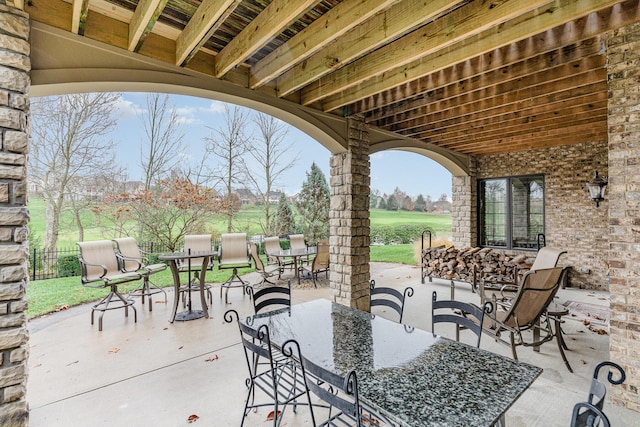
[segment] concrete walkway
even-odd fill
[[[224,324],[222,314],[231,307],[242,314],[252,314],[251,302],[237,289],[230,289],[228,306],[219,297],[216,284],[210,318],[169,324],[170,304],[155,302],[151,313],[137,301],[138,322],[134,324],[132,315],[127,319],[120,310],[105,313],[103,333],[90,324],[90,306],[85,305],[34,320],[29,323],[31,349],[27,398],[30,406],[30,425],[35,427],[74,426],[185,426],[192,415],[198,416],[196,426],[239,426],[246,390],[244,382],[247,370],[236,324]],[[609,358],[609,337],[592,331],[579,321],[568,319],[563,326],[570,351],[566,352],[575,373],[567,372],[554,342],[544,344],[538,354],[523,346],[518,349],[520,360],[542,367],[544,372],[506,414],[509,427],[528,426],[569,426],[573,404],[586,400],[594,365]],[[444,281],[420,284],[420,268],[395,264],[372,263],[372,276],[378,286],[413,287],[416,293],[406,304],[405,323],[430,331],[430,304],[432,291],[437,290],[440,299],[449,297],[449,283]],[[564,289],[559,292],[559,303],[568,300],[608,306],[608,293]],[[640,426],[640,414],[614,405],[608,400],[604,408],[614,426]],[[293,287],[293,304],[320,298],[331,298],[326,280],[323,287],[316,289],[306,279],[301,287]],[[284,426],[306,426],[311,424],[304,408],[296,414],[288,411]],[[249,414],[245,426],[268,426],[267,410]],[[509,357],[510,349],[484,336],[481,347]],[[466,284],[459,284],[455,298],[477,302],[478,298]],[[453,326],[443,325],[437,328],[438,334],[453,337]],[[254,273],[244,277],[253,283],[258,279]],[[598,329],[609,329],[605,326],[596,325]],[[169,292],[170,303],[174,292]]]

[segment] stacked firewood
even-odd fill
[[[477,247],[460,249],[440,246],[424,249],[422,258],[423,268],[423,276],[456,280],[474,283],[478,280],[505,282],[513,281],[518,269],[526,268],[528,259],[525,255],[518,255],[495,249]],[[477,275],[474,281],[474,270]]]

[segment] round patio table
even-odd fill
[[[298,284],[300,284],[300,277],[298,265],[298,259],[303,257],[307,257],[310,255],[316,254],[317,250],[317,246],[306,247],[306,248],[282,250],[268,253],[269,256],[273,256],[277,258],[292,258],[294,267],[294,276],[297,280]]]

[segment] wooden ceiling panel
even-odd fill
[[[276,96],[338,115],[361,114],[372,126],[464,154],[483,155],[590,141],[607,137],[606,39],[611,30],[640,21],[640,0],[494,0],[490,2],[478,0],[121,0],[52,0],[24,2],[23,8],[33,20],[171,64],[175,64],[271,96]]]

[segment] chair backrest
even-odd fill
[[[250,265],[249,253],[246,233],[226,233],[221,235],[221,240],[219,256],[219,268],[226,268],[237,265]]]
[[[559,259],[561,255],[566,253],[568,251],[548,247],[544,247],[539,250],[533,263],[529,271],[535,271],[541,269],[545,269],[552,268],[556,267]]]
[[[516,321],[519,328],[530,326],[539,318],[553,299],[558,290],[564,269],[560,267],[543,269],[532,271],[525,276],[522,285],[518,290],[509,309],[504,317],[503,323],[510,327],[516,327]]]
[[[199,235],[184,235],[184,242],[183,251],[187,252],[191,251],[192,253],[197,252],[212,252],[212,241],[211,234],[201,234]],[[191,269],[200,270],[205,258],[201,257],[199,258],[191,258],[190,262],[191,266]],[[186,259],[182,261],[182,267],[188,267],[189,260]],[[208,268],[212,268],[212,264],[209,264]]]
[[[278,263],[278,258],[271,255],[273,253],[281,251],[282,247],[280,245],[280,238],[277,236],[272,236],[264,238],[264,245],[265,253],[267,256],[268,263]]]
[[[123,238],[117,238],[112,240],[116,245],[116,250],[125,259],[121,259],[121,269],[126,272],[136,271],[143,267],[148,261],[143,256],[135,238],[131,237],[127,237]]]
[[[307,389],[321,400],[339,411],[329,410],[329,420],[317,423],[315,414],[309,398],[312,420],[312,425],[324,425],[331,426],[346,425],[359,427],[379,424],[370,413],[362,411],[359,400],[357,374],[353,369],[342,376],[330,371],[308,359],[301,353],[299,344],[294,340],[289,340],[283,344],[283,353],[288,356],[293,357],[297,356],[300,361],[304,381]]]
[[[490,313],[494,310],[491,302],[487,302],[483,308],[481,308],[473,304],[455,300],[437,300],[437,292],[433,290],[432,297],[432,330],[435,334],[434,323],[452,323],[456,324],[456,339],[461,328],[465,328],[471,330],[477,337],[476,347],[480,347],[484,317],[484,313]],[[440,312],[436,313],[437,310],[446,310],[446,312]]]
[[[251,258],[253,259],[255,267],[255,270],[259,272],[264,272],[265,269],[264,264],[259,256],[257,245],[256,246],[255,242],[250,242],[250,248]]]
[[[385,306],[390,308],[397,312],[399,316],[399,322],[401,323],[403,318],[404,306],[406,298],[412,296],[414,292],[413,288],[409,287],[405,288],[402,293],[395,289],[387,287],[376,287],[374,279],[370,280],[370,307],[379,306]]]
[[[622,384],[626,378],[626,374],[622,367],[613,362],[607,361],[603,361],[595,367],[587,402],[581,402],[575,405],[573,411],[572,416],[571,427],[601,426],[608,427],[610,423],[603,411],[604,402],[606,394],[606,387],[604,383],[598,379],[600,369],[606,366],[613,368],[608,371],[607,379],[611,384],[616,385]],[[616,379],[612,370],[616,370],[619,377]]]
[[[289,236],[290,242],[290,248],[293,249],[305,249],[306,247],[304,236],[303,234],[294,234]]]
[[[329,243],[326,241],[319,241],[317,244],[317,251],[312,263],[312,271],[323,271],[329,269]]]
[[[81,279],[83,283],[95,282],[111,275],[120,274],[120,268],[114,247],[114,243],[110,240],[98,240],[100,241],[80,242],[76,242],[80,249],[80,254],[79,259],[81,263],[82,275]],[[104,269],[99,266],[104,266]]]
[[[291,284],[289,280],[287,286],[271,286],[259,289],[255,291],[252,286],[247,286],[246,291],[253,303],[255,315],[261,312],[270,311],[291,306]]]

